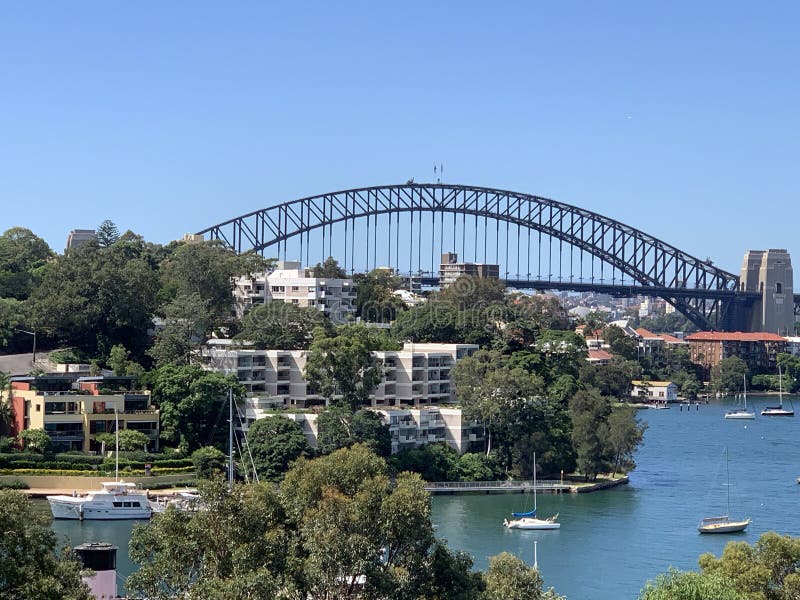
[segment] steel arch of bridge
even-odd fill
[[[303,198],[256,211],[210,227],[198,233],[220,241],[239,252],[258,251],[283,244],[290,238],[340,223],[386,214],[409,212],[454,213],[496,220],[537,231],[560,240],[592,255],[630,277],[640,285],[663,289],[662,296],[701,328],[711,328],[711,316],[716,315],[717,324],[738,291],[738,277],[639,230],[597,213],[547,198],[505,190],[463,185],[410,183],[352,189]],[[691,290],[697,290],[697,297],[692,297]]]

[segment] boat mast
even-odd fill
[[[118,410],[115,402],[114,410],[115,416],[115,483],[119,481],[118,473],[119,459],[119,433],[118,414]]]
[[[747,403],[746,405],[747,399],[746,376],[747,375],[743,373],[743,392],[744,410],[748,409],[747,408]]]
[[[533,471],[534,495],[534,515],[536,518],[537,502],[537,492],[536,463],[536,454],[534,451],[533,457],[534,461],[533,462],[533,467],[534,473]]]
[[[779,402],[781,409],[782,407],[782,373],[780,365],[778,365],[779,375]]]
[[[229,433],[228,456],[229,460],[228,469],[228,481],[229,491],[232,489],[233,485],[234,463],[233,465],[233,397],[232,388],[229,388]]]
[[[729,462],[728,449],[726,446],[725,450],[726,462],[726,477],[727,483],[726,487],[727,497],[727,515],[730,515],[730,490],[729,467]]]

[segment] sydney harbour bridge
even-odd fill
[[[289,201],[243,215],[198,232],[208,239],[218,240],[238,252],[252,251],[285,260],[299,260],[309,266],[332,255],[347,272],[365,272],[378,267],[391,267],[398,274],[411,275],[425,285],[438,286],[440,256],[446,252],[458,253],[460,262],[500,264],[500,276],[508,287],[519,289],[593,291],[624,297],[640,295],[664,298],[702,330],[746,330],[750,313],[762,298],[758,291],[744,291],[738,275],[719,269],[710,260],[697,258],[638,229],[592,211],[534,195],[484,187],[410,181],[405,184],[350,189]],[[794,296],[795,315],[800,307],[800,294]]]

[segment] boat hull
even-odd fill
[[[744,411],[736,411],[730,412],[725,414],[725,419],[748,420],[755,419],[755,413],[748,412]]]
[[[789,409],[775,408],[768,407],[761,411],[761,416],[779,416],[794,417],[794,411]]]
[[[521,519],[507,520],[504,521],[504,526],[510,529],[535,530],[552,530],[560,528],[560,523],[554,521],[531,518],[519,518]]]
[[[93,502],[67,496],[51,496],[47,498],[54,519],[87,520],[124,520],[147,519],[151,518],[152,510],[145,497],[139,501],[140,507],[116,507],[106,502]],[[133,504],[127,497],[125,502]]]
[[[750,518],[742,521],[736,521],[724,520],[701,523],[698,527],[698,532],[705,534],[715,534],[732,533],[744,531],[748,526],[750,522]]]

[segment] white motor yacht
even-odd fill
[[[102,489],[88,492],[84,494],[47,496],[54,519],[95,520],[134,519],[150,519],[152,512],[146,493],[136,489],[136,484],[122,481],[102,482]]]

